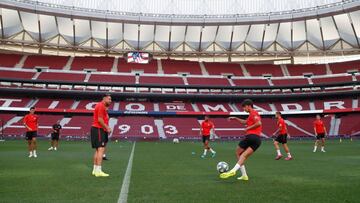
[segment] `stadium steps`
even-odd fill
[[[209,74],[207,71],[203,62],[199,62],[200,70],[201,68],[202,75],[208,76]]]
[[[163,65],[162,67],[161,59],[157,59],[157,73],[160,74],[164,74]]]
[[[118,66],[119,58],[116,57],[114,60],[111,70],[111,72],[118,72],[117,68]]]
[[[70,56],[69,59],[63,69],[64,70],[70,70],[73,62],[74,61],[74,57],[72,56]]]
[[[250,77],[251,76],[250,73],[249,73],[244,65],[245,64],[240,64],[240,66],[242,70],[244,76],[246,77]]]
[[[25,62],[28,56],[29,55],[23,55],[19,62],[16,64],[14,68],[19,69],[23,68]]]

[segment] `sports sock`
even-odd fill
[[[102,172],[102,166],[98,166],[98,172]]]
[[[216,153],[211,147],[210,149],[211,153],[214,153],[212,154]]]
[[[241,166],[237,163],[234,167],[235,168],[231,169],[231,172],[235,172],[239,170]]]
[[[33,154],[35,155],[36,154],[36,150],[33,150]]]
[[[287,154],[288,157],[292,157],[289,151]]]
[[[204,149],[204,151],[203,155],[205,156],[207,152],[207,149]]]
[[[324,147],[322,145],[321,150],[324,151]]]
[[[93,165],[93,172],[96,172],[97,168],[97,165]]]
[[[242,174],[242,176],[247,176],[246,170],[244,165],[242,165],[241,167],[240,165],[240,170]]]
[[[276,150],[278,156],[281,156],[281,154],[280,150]]]
[[[317,146],[314,146],[314,151],[318,150],[317,149]]]

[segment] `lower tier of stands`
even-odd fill
[[[124,139],[131,138],[153,139],[154,138],[173,138],[177,137],[184,138],[200,138],[199,133],[199,124],[201,121],[196,118],[182,117],[159,118],[138,116],[111,118],[110,125],[113,129],[112,137]],[[61,138],[72,137],[89,137],[89,133],[92,121],[92,116],[78,116],[66,117],[58,115],[39,115],[39,128],[38,132],[40,136],[49,136],[51,132],[51,126],[59,120],[63,126],[61,133]],[[356,123],[351,121],[359,120],[360,114],[350,114],[337,119],[336,123],[331,116],[323,118],[325,125],[329,132],[330,136],[337,135],[360,135],[360,126]],[[314,136],[313,127],[314,118],[309,116],[307,117],[290,117],[285,120],[288,126],[289,134],[293,137],[310,137]],[[244,126],[235,121],[229,121],[225,118],[211,118],[215,125],[215,136],[224,138],[229,137],[240,137],[244,135]],[[4,123],[4,127],[2,131],[4,136],[15,136],[19,137],[24,135],[25,129],[22,123],[22,117],[14,114],[0,114],[0,118]],[[276,120],[272,118],[263,118],[262,120],[264,137],[271,137],[276,128]],[[339,122],[337,131],[330,131]]]

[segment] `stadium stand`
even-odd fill
[[[95,69],[99,72],[110,72],[114,62],[114,58],[112,57],[75,57],[73,61],[71,66],[71,70],[78,70],[91,69]]]
[[[220,86],[230,86],[228,79],[224,78],[206,78],[200,77],[202,78],[187,77],[188,84],[191,85],[200,85],[207,86],[211,85]]]
[[[63,69],[68,61],[69,59],[69,57],[61,56],[56,56],[38,55],[28,55],[24,63],[23,68],[29,68],[42,67],[46,67],[50,69]],[[88,59],[91,60],[91,58]]]
[[[360,69],[360,61],[351,61],[349,62],[331,63],[329,65],[331,70],[333,74],[342,73],[346,73],[347,71],[351,71],[356,70],[358,73]]]
[[[117,75],[101,74],[92,73],[89,79],[89,82],[93,82],[110,83],[128,84],[135,84],[135,76],[133,75]]]
[[[39,80],[56,81],[69,81],[84,82],[85,78],[85,74],[79,73],[74,73],[66,72],[68,73],[62,72],[63,73],[53,72],[41,72],[41,73],[37,79]]]
[[[7,54],[1,53],[0,56],[0,66],[3,67],[7,67],[11,68],[15,67],[16,64],[20,62],[20,61],[23,56],[24,55],[14,54]]]
[[[139,72],[148,73],[157,74],[158,72],[157,60],[153,60],[151,61],[147,64],[141,64],[131,63],[127,63],[125,59],[121,58],[119,58],[118,61],[117,71],[120,72],[128,73],[135,72]]]
[[[204,62],[204,65],[207,71],[210,75],[216,75],[231,74],[235,76],[243,76],[243,74],[240,64],[234,63],[215,63]]]
[[[200,75],[202,74],[200,66],[198,62],[187,61],[183,61],[165,60],[161,60],[162,66],[165,74],[173,74],[184,73],[188,73],[192,75]]]
[[[287,69],[290,74],[290,76],[301,76],[305,74],[322,75],[326,75],[326,67],[324,64],[320,65],[314,64],[308,64],[306,65],[286,65]]]
[[[178,76],[173,77],[157,76],[145,76],[141,75],[139,78],[139,84],[169,84],[180,85],[184,85],[184,82],[182,78]]]
[[[252,76],[256,76],[271,75],[274,77],[279,77],[284,76],[280,67],[281,66],[276,65],[266,64],[244,64],[244,65],[246,69],[250,74]]]
[[[16,71],[10,70],[0,70],[0,78],[6,78],[23,79],[30,79],[34,76],[35,72]]]
[[[316,78],[312,78],[313,83],[316,84],[326,84],[337,83],[346,82],[350,82],[352,81],[352,77],[350,76],[335,76],[337,77],[332,77]]]
[[[265,79],[260,79],[256,78],[252,79],[240,78],[242,79],[237,78],[233,78],[232,80],[236,86],[269,86],[269,84],[267,80],[267,79],[263,78]]]

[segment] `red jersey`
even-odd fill
[[[278,128],[280,129],[279,134],[283,135],[288,133],[287,132],[286,124],[283,118],[279,118],[277,122]]]
[[[317,134],[320,134],[325,133],[324,124],[322,120],[315,120],[314,123],[314,127],[316,131]]]
[[[109,118],[106,106],[105,105],[103,102],[100,102],[96,104],[93,115],[93,122],[92,126],[98,128],[103,128],[100,123],[99,124],[98,117],[104,118],[103,119],[105,124],[108,125],[109,125]],[[105,131],[107,130],[105,129],[104,129]]]
[[[38,116],[34,114],[27,114],[24,118],[23,120],[26,125],[30,128],[31,128],[31,130],[27,129],[25,130],[30,131],[37,131],[38,129]]]
[[[203,136],[210,136],[210,132],[213,127],[214,129],[214,124],[210,121],[203,121],[201,124],[201,132]]]
[[[246,122],[247,127],[248,127],[253,125],[259,121],[261,121],[261,118],[257,111],[253,110],[251,110],[247,119]],[[246,135],[253,134],[260,136],[262,131],[262,127],[261,125],[257,127],[246,131]]]

